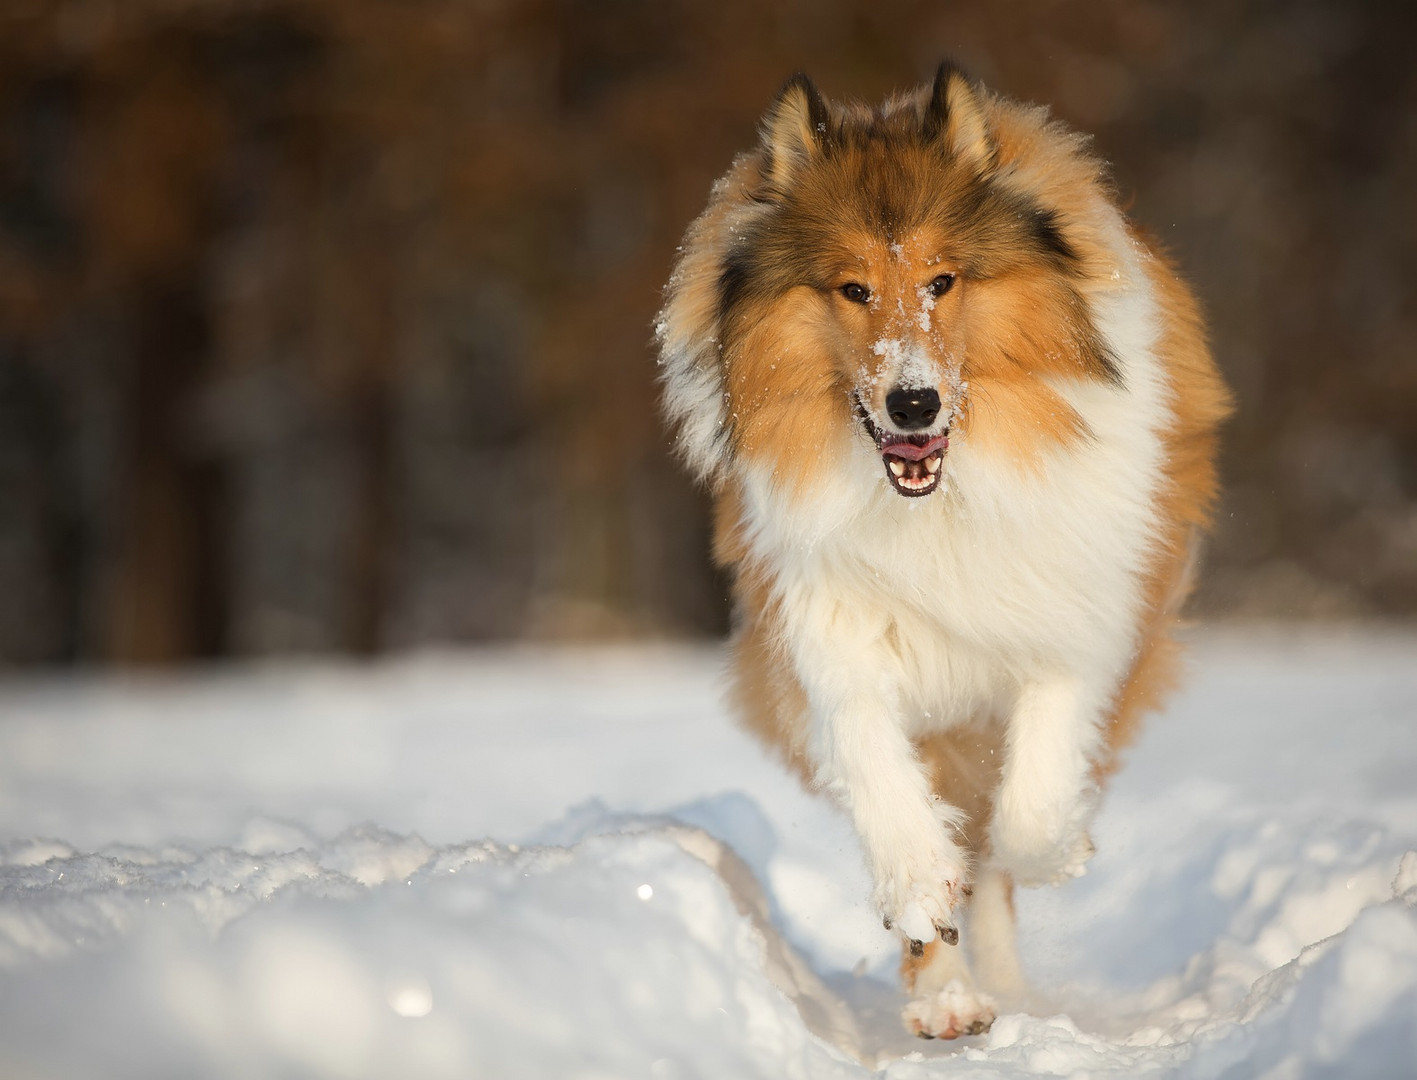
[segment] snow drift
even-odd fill
[[[1019,895],[1024,956],[1039,992],[1032,1012],[1002,1016],[986,1037],[920,1044],[899,1030],[894,943],[873,919],[858,848],[842,818],[787,777],[731,725],[717,699],[717,654],[706,650],[516,651],[408,658],[371,668],[281,667],[154,680],[15,681],[0,687],[0,1070],[6,1076],[656,1077],[1403,1076],[1417,1057],[1417,637],[1391,633],[1211,634],[1198,643],[1189,688],[1152,724],[1111,791],[1095,831],[1099,854],[1082,880]]]

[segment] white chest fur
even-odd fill
[[[1161,456],[1160,430],[1169,415],[1168,384],[1154,357],[1155,311],[1137,253],[1126,251],[1127,285],[1092,300],[1099,323],[1122,367],[1122,386],[1059,380],[1051,385],[1082,415],[1094,437],[1070,449],[1053,451],[1035,468],[984,451],[957,437],[947,456],[943,490],[922,499],[905,499],[891,490],[874,447],[863,431],[846,432],[845,466],[808,491],[787,496],[766,469],[744,471],[745,511],[754,553],[769,570],[789,621],[833,619],[834,626],[812,628],[850,642],[873,641],[871,652],[907,713],[947,723],[1007,698],[1029,680],[1074,677],[1105,697],[1122,676],[1135,643],[1142,602],[1140,581],[1154,541]]]

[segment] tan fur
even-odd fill
[[[791,465],[794,472],[781,478],[798,490],[837,467],[837,458],[850,445],[841,433],[852,431],[851,405],[830,371],[824,371],[818,357],[835,351],[822,338],[831,332],[820,311],[825,301],[814,291],[797,288],[777,302],[752,325],[725,364],[728,392],[736,421],[734,427],[735,452],[745,459],[767,461],[776,473]],[[798,452],[803,446],[814,448],[810,455]]]
[[[1164,435],[1164,485],[1160,496],[1162,541],[1145,589],[1149,617],[1134,664],[1119,694],[1107,727],[1105,753],[1094,770],[1099,781],[1116,769],[1119,754],[1135,736],[1143,714],[1157,707],[1176,681],[1180,649],[1172,635],[1180,623],[1180,609],[1189,594],[1201,539],[1209,524],[1218,484],[1215,466],[1219,425],[1232,411],[1232,401],[1211,357],[1198,304],[1169,261],[1159,256],[1150,263],[1151,280],[1160,295],[1166,316],[1159,349],[1173,384],[1173,422]]]
[[[963,75],[957,71],[951,73],[941,89],[945,92],[948,121],[945,135],[955,155],[982,171],[991,165],[995,153],[989,138],[987,122],[979,101]]]
[[[933,962],[937,949],[949,947],[933,940],[924,944],[924,950],[920,956],[914,956],[908,948],[903,948],[900,970],[903,985],[907,993],[913,993],[920,973]]]
[[[782,760],[797,772],[804,784],[811,785],[813,778],[805,753],[807,703],[805,693],[790,669],[777,634],[777,624],[766,582],[750,574],[746,580],[740,579],[737,591],[741,628],[734,638],[731,692],[731,701],[745,726],[781,755]]]

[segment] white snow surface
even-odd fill
[[[1230,629],[1198,635],[1186,686],[1149,726],[1112,785],[1093,833],[1099,850],[1085,878],[1018,896],[1024,960],[1039,994],[1035,1010],[1001,1015],[989,1034],[946,1043],[914,1041],[900,1029],[895,943],[874,918],[859,848],[840,813],[796,783],[733,725],[721,701],[721,653],[705,646],[419,654],[370,666],[272,666],[171,677],[12,678],[0,684],[0,1076],[21,1078],[256,1077],[662,1078],[1191,1077],[1200,1078],[1417,1076],[1417,633],[1405,629]]]

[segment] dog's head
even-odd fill
[[[1078,437],[1081,421],[1045,380],[1057,374],[1109,380],[1117,377],[1110,355],[1094,328],[1079,283],[1092,269],[1069,231],[1065,203],[1048,190],[1047,171],[1028,159],[1027,130],[946,64],[929,87],[876,108],[828,103],[804,75],[790,79],[763,120],[760,147],[737,163],[689,234],[661,324],[669,413],[681,424],[681,442],[703,432],[714,444],[686,447],[689,458],[765,460],[777,475],[803,482],[851,447],[874,446],[889,484],[902,496],[923,496],[937,490],[951,438],[990,438],[1026,452],[1041,440]],[[696,399],[713,411],[717,426],[711,433],[684,413]],[[694,323],[713,342],[714,356],[688,341]],[[1034,109],[1024,114],[1035,129],[1047,130],[1047,120]],[[1090,162],[1082,166],[1089,186],[1098,170]]]

